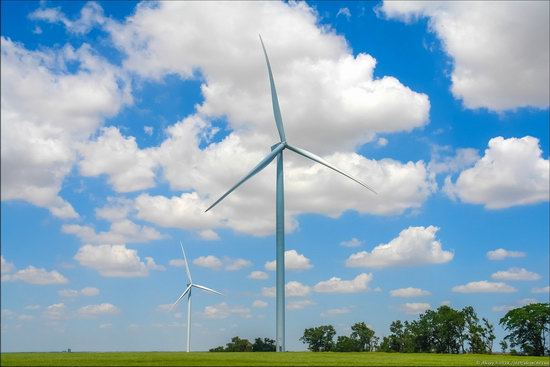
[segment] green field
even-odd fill
[[[550,366],[550,359],[546,357],[526,357],[503,355],[473,355],[425,354],[381,353],[377,352],[367,353],[322,353],[300,352],[276,353],[219,353],[197,352],[190,353],[178,352],[130,352],[96,353],[1,353],[1,366],[202,366],[354,366],[496,366],[500,365],[515,366]]]

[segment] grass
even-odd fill
[[[300,352],[274,353],[219,353],[197,352],[190,353],[178,352],[132,352],[74,353],[1,353],[1,366],[503,366],[550,366],[550,359],[546,357],[531,357],[500,355],[472,355],[426,354],[382,353],[378,352],[366,353],[322,353]]]

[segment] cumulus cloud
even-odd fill
[[[462,171],[454,183],[449,176],[445,180],[444,191],[452,198],[457,198],[466,203],[482,204],[489,209],[500,209],[520,205],[533,204],[549,200],[550,192],[549,187],[550,183],[549,176],[549,161],[543,158],[538,139],[530,136],[520,138],[509,138],[497,137],[490,140],[484,156],[475,163],[474,167]]]
[[[372,274],[363,273],[358,275],[352,280],[343,280],[337,277],[333,277],[328,280],[317,283],[313,288],[315,292],[324,293],[354,293],[363,292],[369,290],[369,284],[372,279]]]
[[[513,267],[503,271],[499,271],[492,274],[491,278],[495,280],[500,280],[507,281],[505,280],[518,281],[532,281],[540,279],[540,275],[536,273],[531,272],[524,268]]]
[[[454,258],[454,253],[447,251],[443,251],[441,243],[435,238],[439,227],[429,226],[427,227],[410,227],[400,232],[399,236],[393,239],[388,244],[381,244],[377,246],[370,252],[364,251],[353,254],[346,260],[346,266],[351,267],[371,267],[380,268],[392,266],[407,266],[445,263],[450,261]]]
[[[296,216],[301,213],[318,213],[335,217],[350,209],[363,213],[396,214],[421,205],[434,188],[423,162],[374,161],[353,153],[355,148],[375,138],[375,134],[410,130],[428,123],[429,102],[426,95],[414,92],[391,76],[372,78],[376,60],[367,54],[353,56],[343,38],[326,28],[319,28],[316,13],[306,3],[247,3],[224,5],[162,2],[153,7],[143,4],[122,23],[108,22],[104,26],[115,44],[125,54],[124,67],[146,78],[157,80],[174,73],[184,78],[201,78],[204,100],[197,108],[196,113],[169,127],[164,142],[158,147],[139,149],[132,137],[125,137],[115,128],[106,129],[92,142],[82,145],[81,173],[93,175],[105,174],[116,191],[136,190],[132,185],[154,185],[154,172],[160,172],[172,189],[187,192],[179,197],[141,195],[134,201],[140,218],[161,226],[193,230],[206,239],[218,239],[211,229],[218,227],[228,227],[243,233],[266,235],[273,232],[272,204],[268,194],[274,191],[272,180],[260,175],[228,198],[212,213],[202,213],[208,204],[237,180],[263,156],[274,138],[273,131],[266,130],[266,126],[274,126],[264,63],[256,34],[259,29],[267,40],[273,65],[281,65],[275,70],[288,134],[296,144],[313,150],[337,165],[380,189],[376,197],[335,174],[302,159],[289,155],[287,195],[291,204],[288,208],[287,229],[296,228]],[[232,132],[220,142],[210,143],[214,129],[209,121],[220,116],[226,116]],[[166,32],[166,29],[179,29],[183,20],[189,32]],[[248,19],[237,28],[231,19]],[[208,34],[204,33],[204,22],[211,24]],[[203,39],[220,39],[219,46]],[[131,159],[136,165],[123,164]]]
[[[310,261],[310,259],[306,257],[302,254],[300,254],[295,250],[286,250],[284,256],[285,266],[285,270],[306,270],[312,268],[313,266]],[[276,271],[276,260],[265,263],[265,269],[271,271]]]
[[[58,8],[51,8],[42,6],[29,14],[29,19],[36,20],[52,23],[60,23],[64,25],[67,31],[78,34],[83,34],[88,33],[94,26],[103,24],[108,20],[104,16],[102,7],[94,1],[89,1],[81,8],[80,15],[76,20],[71,20]]]
[[[62,218],[74,218],[79,217],[72,205],[58,195],[62,184],[77,158],[76,147],[93,133],[106,117],[116,115],[123,105],[131,103],[129,84],[118,69],[99,56],[86,43],[76,49],[69,45],[54,50],[32,51],[2,36],[1,41],[2,62],[1,67],[2,80],[1,137],[2,154],[1,159],[1,200],[23,200],[40,207],[48,208],[54,216]],[[77,65],[76,69],[69,65]]]
[[[215,270],[223,269],[229,271],[236,271],[252,265],[252,263],[248,260],[240,258],[236,259],[225,257],[222,259],[212,255],[198,257],[193,260],[193,264],[203,267],[209,268]]]
[[[101,134],[95,140],[84,143],[79,146],[79,152],[83,158],[79,161],[80,173],[84,176],[92,176],[107,175],[108,181],[117,192],[128,192],[147,189],[155,186],[155,170],[156,163],[152,154],[152,149],[139,149],[134,137],[124,137],[116,127],[109,127],[101,129]]]
[[[48,285],[63,284],[68,283],[68,279],[61,274],[57,271],[53,270],[49,271],[43,268],[37,268],[33,266],[29,266],[26,268],[18,271],[12,274],[6,274],[2,275],[2,281],[21,281],[32,284],[39,285]]]
[[[235,315],[244,318],[251,318],[252,316],[250,308],[239,306],[231,306],[226,303],[227,302],[223,302],[215,305],[206,306],[202,313],[203,317],[210,319],[224,319],[232,315]]]
[[[158,270],[158,267],[152,258],[146,258],[146,263],[142,262],[136,250],[126,248],[126,245],[100,245],[96,246],[87,244],[80,248],[74,258],[82,266],[91,268],[98,271],[103,277],[139,277],[148,276],[150,270]]]
[[[306,296],[310,293],[311,289],[310,287],[299,282],[295,281],[288,281],[285,286],[285,297],[302,297]],[[261,291],[262,295],[266,297],[270,297],[272,298],[276,296],[276,287],[264,287]]]
[[[401,305],[400,304],[399,309],[404,313],[413,315],[420,314],[431,308],[431,305],[428,303],[406,303]]]
[[[408,288],[403,288],[392,290],[390,291],[390,295],[393,297],[415,297],[426,296],[431,295],[431,292],[418,288],[410,287],[406,287]]]
[[[496,111],[500,111],[528,106],[547,108],[549,104],[549,93],[548,86],[550,82],[548,66],[550,61],[549,15],[550,11],[548,2],[508,2],[504,3],[484,2],[434,2],[412,1],[384,1],[381,10],[387,17],[409,22],[422,17],[429,18],[429,28],[441,39],[444,49],[453,60],[452,81],[451,90],[455,98],[461,99],[467,108],[479,108],[483,107]]]
[[[517,251],[512,251],[501,248],[497,248],[499,249],[492,250],[487,252],[487,258],[490,260],[496,261],[503,260],[507,258],[521,258],[526,256],[527,255],[523,252]]]
[[[112,304],[108,303],[101,303],[103,304],[91,305],[83,306],[77,311],[79,316],[84,317],[95,317],[105,315],[115,315],[120,313],[120,309]]]
[[[9,262],[2,256],[0,256],[0,270],[2,274],[6,273],[10,273],[15,270],[15,267],[13,263]]]
[[[268,274],[262,271],[252,271],[248,276],[249,279],[258,280],[263,280],[268,279]]]
[[[516,292],[517,289],[506,284],[502,282],[476,281],[462,285],[454,286],[452,289],[453,292],[462,293],[509,293]]]
[[[120,245],[128,243],[139,243],[162,239],[162,234],[152,227],[139,225],[128,219],[123,219],[112,222],[108,231],[96,232],[94,227],[76,224],[66,224],[62,225],[62,232],[76,235],[82,242],[87,243],[98,244],[107,243]]]

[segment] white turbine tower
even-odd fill
[[[205,291],[221,295],[223,296],[223,294],[207,287],[197,284],[193,283],[187,260],[186,255],[181,242],[180,243],[181,248],[183,254],[185,267],[188,280],[187,288],[184,291],[172,306],[171,309],[172,309],[180,302],[183,297],[187,294],[188,298],[187,321],[187,352],[190,352],[191,326],[191,301],[192,289],[193,287],[201,289]]]

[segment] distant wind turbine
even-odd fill
[[[186,255],[181,242],[180,243],[181,248],[183,254],[185,267],[188,280],[187,286],[185,290],[176,301],[171,308],[172,309],[178,304],[183,297],[187,294],[188,298],[187,321],[187,352],[190,352],[191,326],[191,296],[193,287],[201,289],[205,291],[221,295],[223,296],[223,294],[207,287],[193,283],[187,260]]]
[[[209,207],[206,212],[213,208],[239,186],[262,170],[277,156],[276,195],[276,349],[279,353],[285,351],[285,294],[284,255],[285,250],[284,237],[284,187],[283,164],[283,150],[288,149],[325,166],[345,176],[361,185],[374,193],[374,189],[355,178],[332,165],[320,157],[303,149],[290,145],[286,140],[284,129],[271,67],[263,41],[260,34],[260,39],[267,65],[271,89],[272,102],[275,121],[280,138],[280,142],[271,147],[271,153],[267,155],[264,159],[243,178]]]

